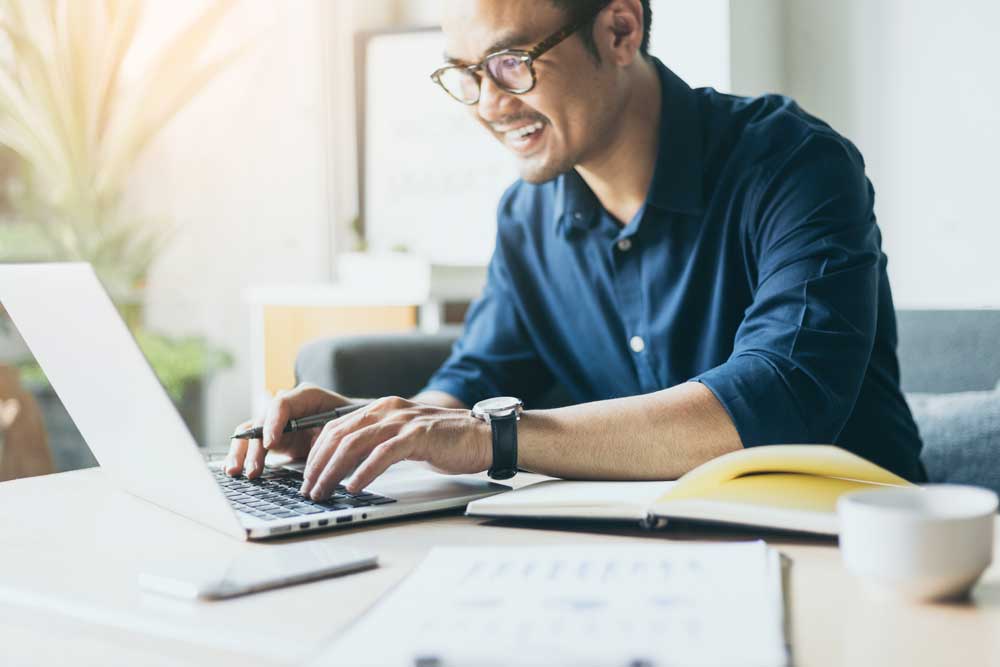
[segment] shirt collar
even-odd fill
[[[702,124],[694,92],[688,85],[656,58],[652,58],[661,82],[662,98],[658,148],[653,177],[646,201],[660,209],[699,216],[704,210]],[[565,230],[571,228],[585,230],[593,227],[598,221],[598,201],[590,189],[574,169],[557,178],[554,206],[554,217],[558,227]]]
[[[564,231],[569,229],[586,230],[592,228],[598,221],[599,201],[575,169],[560,176],[557,180],[554,201],[554,215],[558,228]]]
[[[704,168],[703,127],[697,96],[687,84],[658,60],[654,59],[662,86],[662,103],[659,144],[653,178],[647,197],[647,202],[659,208],[684,214],[699,215],[705,211],[703,176]]]

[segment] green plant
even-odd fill
[[[207,46],[236,0],[216,0],[154,54],[144,72],[126,77],[125,64],[133,51],[146,4],[141,0],[0,0],[0,155],[7,186],[2,209],[9,219],[0,223],[0,261],[85,261],[92,264],[133,330],[141,348],[174,399],[179,401],[190,383],[232,364],[231,356],[198,338],[174,338],[149,332],[141,327],[140,294],[152,262],[170,237],[166,222],[137,216],[124,205],[126,185],[140,156],[169,121],[243,50],[206,62]],[[46,381],[36,364],[22,365],[28,381]],[[0,316],[0,328],[7,327],[5,317]]]
[[[125,297],[144,281],[153,260],[170,236],[164,223],[136,217],[122,206],[126,183],[139,157],[157,134],[238,52],[203,63],[206,47],[235,0],[218,0],[164,45],[141,76],[130,79],[124,75],[124,64],[134,45],[145,5],[141,0],[0,0],[0,30],[8,55],[0,68],[0,143],[16,155],[15,174],[8,183],[8,199],[16,224],[0,225],[0,261],[14,259],[90,261],[115,297]]]

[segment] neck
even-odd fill
[[[642,207],[652,180],[658,151],[662,97],[661,85],[654,63],[644,59],[638,59],[626,90],[624,107],[614,119],[598,151],[576,166],[578,172],[607,211],[622,225],[627,224]]]

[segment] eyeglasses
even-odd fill
[[[477,104],[480,98],[482,71],[486,74],[495,85],[506,92],[518,95],[531,91],[537,82],[533,65],[534,61],[592,21],[611,1],[600,2],[593,13],[560,29],[529,50],[506,49],[486,56],[481,63],[471,65],[453,64],[442,67],[433,72],[430,78],[456,100],[467,105]]]

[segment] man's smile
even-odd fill
[[[546,125],[544,121],[540,120],[504,130],[494,128],[498,135],[502,137],[503,143],[516,153],[524,155],[533,152],[539,145],[545,133]]]

